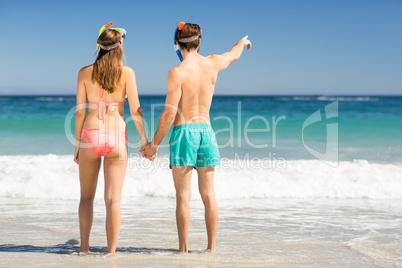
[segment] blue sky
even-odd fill
[[[0,1],[0,22],[2,26],[0,42],[0,94],[75,94],[77,74],[80,68],[93,62],[97,36],[100,27],[111,21],[128,31],[124,46],[127,64],[136,71],[139,94],[165,94],[167,71],[180,63],[172,47],[173,33],[178,22],[183,21],[200,24],[203,33],[200,54],[204,55],[225,53],[243,36],[248,35],[253,44],[252,51],[245,51],[239,61],[220,73],[216,87],[216,94],[308,94],[331,95],[343,94],[362,95],[402,95],[402,0],[325,0],[315,1],[311,0],[187,1],[100,1]]]

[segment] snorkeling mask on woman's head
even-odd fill
[[[114,44],[108,46],[104,46],[98,43],[97,42],[98,49],[99,47],[102,48],[104,50],[110,50],[115,48],[122,44],[124,39],[125,39],[126,35],[126,30],[122,28],[111,28],[108,30],[115,30],[119,32],[122,36],[122,37],[120,41]],[[105,30],[107,28],[113,25],[113,22],[111,22],[107,24],[103,26],[102,26],[99,32],[98,38]]]

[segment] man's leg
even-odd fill
[[[177,226],[179,241],[179,251],[182,253],[188,253],[188,234],[190,215],[189,203],[191,194],[191,176],[193,167],[187,166],[172,166],[172,170],[176,192],[176,218]]]
[[[214,188],[214,166],[209,166],[207,167],[197,167],[198,177],[199,189],[205,208],[205,219],[207,230],[208,240],[208,244],[207,251],[214,252],[215,250],[215,246],[217,230],[218,222],[218,209],[215,197]]]

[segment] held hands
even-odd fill
[[[251,42],[250,41],[249,39],[248,41],[248,35],[247,35],[240,40],[243,42],[244,46],[247,46],[247,50],[250,50],[252,46]]]
[[[142,156],[150,160],[151,161],[153,161],[157,154],[158,146],[154,145],[150,142],[141,147],[140,152]]]

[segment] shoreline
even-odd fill
[[[281,159],[288,161],[296,162],[301,161],[316,161],[322,163],[329,162],[331,161],[322,161],[318,159],[313,157],[304,159],[305,158],[291,158],[279,156],[278,157],[276,153],[268,152],[268,154],[262,156],[256,155],[250,155],[244,152],[235,154],[231,157],[222,156],[220,160],[229,161],[238,160],[251,161],[261,159],[259,160],[272,161],[277,161]],[[29,154],[0,154],[0,158],[30,157],[69,157],[73,158],[73,154],[57,153],[51,153]],[[402,165],[402,161],[400,160],[394,161],[376,160],[360,158],[356,158],[351,160],[338,160],[337,163],[346,163],[367,162],[368,164],[389,165]],[[142,158],[140,152],[130,152],[129,150],[128,155],[129,158]],[[167,158],[170,156],[166,153],[158,155],[158,158]],[[162,149],[166,151],[167,148],[163,147]],[[148,160],[144,158],[140,161]]]

